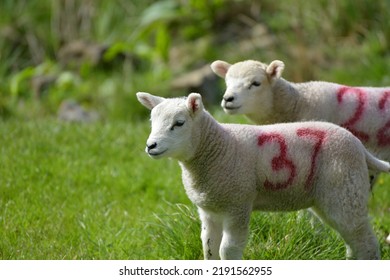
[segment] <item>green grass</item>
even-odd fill
[[[184,202],[186,197],[173,187],[179,180],[176,163],[172,162],[153,162],[143,154],[144,141],[148,129],[147,125],[109,124],[96,124],[90,126],[59,124],[54,121],[43,122],[9,122],[1,124],[0,212],[0,236],[0,259],[88,259],[145,258],[148,252],[146,245],[151,237],[145,232],[147,222],[153,220],[153,214],[163,197],[170,197],[173,202]],[[158,177],[158,170],[166,170],[166,175]]]
[[[202,259],[200,225],[196,209],[187,198],[181,183],[179,166],[172,160],[152,160],[144,152],[144,144],[149,132],[149,124],[146,119],[139,123],[111,122],[84,125],[66,124],[50,119],[23,122],[15,120],[0,123],[0,259]],[[248,259],[344,259],[344,242],[330,229],[321,225],[313,229],[308,214],[290,213],[254,213],[251,223],[251,231],[244,257]],[[373,225],[380,241],[383,259],[390,259],[390,246],[383,242],[390,229],[390,176],[382,176],[375,188],[370,204]]]

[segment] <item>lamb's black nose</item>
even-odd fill
[[[147,147],[148,151],[149,151],[157,147],[157,143],[155,142],[149,145],[147,143]]]
[[[228,97],[224,97],[223,99],[227,102],[231,102],[234,101],[234,97],[232,96]]]

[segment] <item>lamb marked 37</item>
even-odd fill
[[[319,122],[303,122],[261,126],[218,123],[203,107],[201,96],[195,93],[190,94],[187,98],[173,98],[167,99],[146,93],[137,93],[137,98],[143,105],[151,110],[152,130],[147,142],[146,152],[153,158],[171,157],[178,160],[182,170],[182,178],[185,189],[190,200],[197,206],[202,225],[201,236],[205,259],[241,259],[247,240],[250,216],[253,210],[270,211],[291,211],[310,207],[321,219],[335,229],[345,241],[347,248],[347,256],[359,259],[380,259],[380,253],[377,240],[369,223],[367,202],[370,194],[369,169],[378,172],[389,172],[390,164],[377,159],[366,150],[360,140],[347,130],[331,123]]]

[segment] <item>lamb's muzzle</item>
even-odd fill
[[[163,148],[159,146],[155,140],[148,140],[146,146],[145,150],[148,154],[149,156],[153,158],[157,158],[162,155],[168,150]]]
[[[147,143],[146,148],[147,153],[149,154],[151,153],[153,149],[157,147],[157,143],[155,142],[153,142],[150,144]]]
[[[221,103],[221,107],[223,108],[226,113],[231,114],[236,114],[238,110],[239,110],[241,106],[238,104],[236,98],[234,97],[234,93],[232,94],[226,95],[226,93],[223,97],[223,99]]]
[[[151,143],[153,144],[147,144],[147,148],[148,152],[156,147],[157,147],[157,143],[155,142]]]
[[[232,96],[224,96],[223,98],[226,103],[231,102],[235,101],[234,100],[234,97]]]

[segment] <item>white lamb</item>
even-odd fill
[[[202,225],[201,236],[205,259],[241,259],[247,240],[250,215],[253,210],[274,211],[291,211],[310,207],[343,237],[347,246],[347,256],[359,259],[380,259],[378,243],[369,222],[367,204],[370,191],[368,168],[378,171],[389,172],[390,165],[373,157],[356,137],[346,130],[333,124],[322,122],[306,122],[263,126],[228,124],[219,124],[203,107],[201,96],[195,93],[190,94],[187,98],[177,98],[167,99],[144,93],[137,93],[137,98],[143,105],[151,110],[151,133],[147,141],[146,152],[153,158],[171,157],[178,160],[182,170],[183,183],[188,196],[198,209]]]
[[[328,121],[339,125],[347,129],[360,139],[373,154],[385,160],[390,161],[390,88],[358,87],[351,87],[338,84],[320,81],[301,83],[293,83],[281,78],[284,67],[284,62],[278,60],[272,61],[269,65],[253,60],[239,62],[232,65],[226,62],[218,60],[211,64],[212,70],[219,76],[224,78],[227,86],[221,105],[226,113],[233,114],[244,114],[251,120],[257,124],[289,122],[312,120]]]

